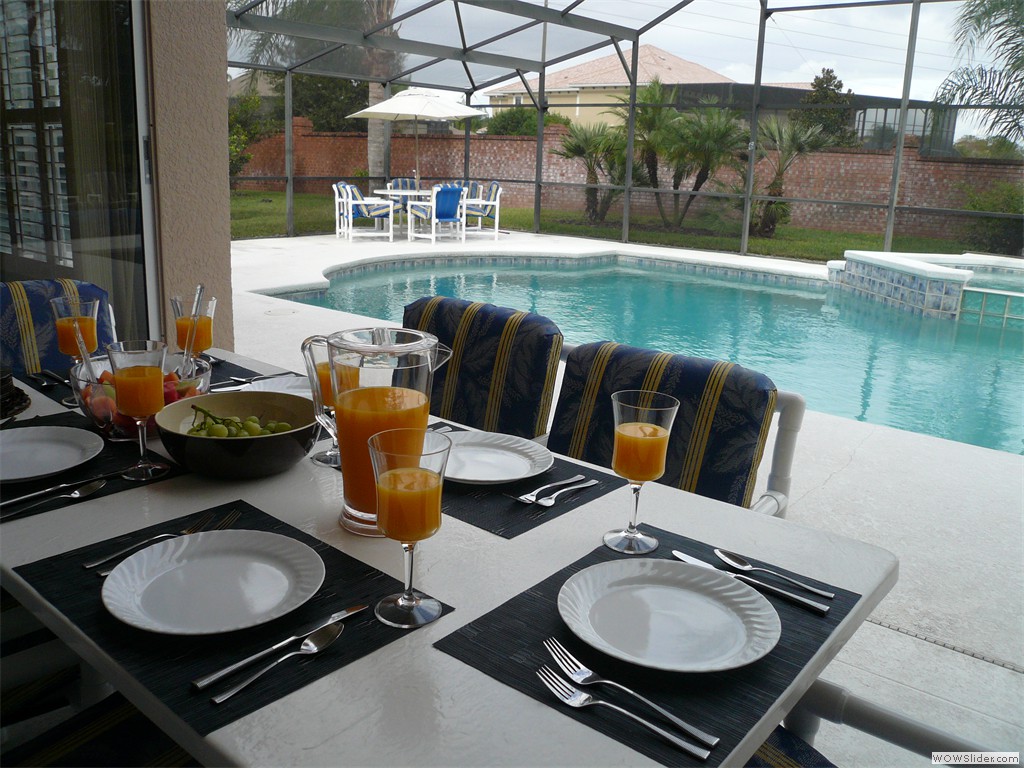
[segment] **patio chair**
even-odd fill
[[[401,177],[392,179],[387,185],[387,189],[392,190],[417,190],[416,180],[413,178],[407,178]],[[396,201],[396,211],[403,212],[407,211],[408,200],[404,199],[400,199]]]
[[[410,202],[408,206],[409,219],[408,224],[408,239],[420,238],[429,239],[432,243],[436,243],[438,224],[446,224],[465,240],[464,234],[461,201],[465,193],[465,188],[457,184],[433,185],[430,201]],[[430,232],[416,232],[416,221],[429,222]]]
[[[357,236],[385,236],[393,243],[395,205],[393,201],[372,197],[364,197],[356,185],[341,183],[342,191],[345,201],[343,208],[343,213],[345,218],[344,231],[350,241]],[[361,218],[366,218],[378,222],[387,221],[386,229],[355,227],[354,222]]]
[[[804,401],[799,395],[778,392],[773,382],[764,375],[732,363],[672,354],[605,341],[581,345],[569,352],[547,446],[553,451],[603,466],[611,466],[614,429],[611,393],[625,389],[653,389],[679,398],[681,404],[672,429],[665,472],[658,482],[772,515],[783,516],[787,505],[795,440],[802,421]],[[774,412],[780,411],[780,424],[766,493],[751,506],[756,478]]]
[[[463,202],[464,208],[464,219],[463,230],[483,233],[484,220],[488,218],[494,219],[494,239],[497,240],[499,234],[500,200],[502,190],[498,182],[491,181],[481,196],[479,191],[469,194]],[[469,218],[475,218],[476,224],[471,226],[469,222]]]
[[[348,197],[344,182],[332,183],[332,189],[334,193],[335,211],[336,237],[340,238],[347,235],[348,219],[347,211],[348,201]]]
[[[73,361],[58,349],[55,320],[49,302],[51,298],[65,296],[87,300],[100,299],[97,326],[98,350],[117,339],[107,291],[89,282],[61,278],[5,282],[0,285],[0,358],[4,367],[11,369],[13,374],[34,373],[47,369],[60,372],[68,371]]]
[[[563,338],[562,333],[550,319],[539,315],[484,303],[436,296],[421,298],[406,306],[403,319],[403,326],[432,333],[453,350],[451,360],[434,374],[431,396],[431,414],[487,431],[532,438],[546,431]]]

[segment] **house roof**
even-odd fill
[[[690,83],[730,83],[735,81],[702,65],[683,59],[650,44],[643,44],[638,49],[638,85],[644,85],[656,78],[667,84]],[[629,85],[628,77],[617,54],[613,54],[558,71],[545,73],[545,90],[549,92],[594,87],[625,87]],[[507,93],[526,93],[523,83],[519,82],[489,91],[490,95],[499,95]],[[538,78],[528,81],[531,91],[538,87]],[[632,53],[627,49],[624,54],[628,62]]]

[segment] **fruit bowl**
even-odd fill
[[[312,400],[307,397],[283,392],[248,390],[227,392],[216,392],[178,401],[167,406],[156,416],[157,431],[169,455],[185,468],[196,473],[225,479],[248,479],[270,476],[287,470],[308,454],[316,439],[318,429]],[[243,421],[252,416],[259,417],[261,422],[287,422],[291,429],[270,434],[217,437],[187,434],[194,423],[204,419],[192,406],[201,408],[218,417],[234,416]]]
[[[112,440],[138,440],[135,419],[117,411],[116,395],[112,370],[108,357],[94,357],[89,360],[99,379],[98,383],[91,382],[87,379],[83,364],[74,365],[69,373],[69,380],[83,414],[90,418],[105,438]],[[165,361],[164,382],[164,398],[165,406],[185,398],[189,398],[206,393],[209,389],[211,381],[211,364],[203,359],[194,360],[195,369],[191,375],[183,378],[179,371],[181,362],[180,355]],[[155,420],[151,417],[147,424],[147,436],[156,436]]]

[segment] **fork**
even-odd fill
[[[237,510],[231,510],[225,517],[209,530],[213,531],[226,529],[231,527],[237,520],[241,516],[241,512]],[[104,577],[110,574],[114,567],[114,566],[97,572],[97,576]],[[199,531],[190,531],[191,534]]]
[[[584,475],[579,474],[567,479],[547,484],[540,487],[529,493],[514,497],[519,501],[531,504],[536,502],[539,494],[551,488],[576,482],[584,479]]]
[[[585,685],[602,683],[613,686],[624,692],[629,694],[661,714],[686,733],[709,747],[715,747],[721,740],[682,720],[665,709],[632,690],[614,681],[602,678],[584,665],[577,659],[554,637],[544,640],[543,644],[563,672],[576,684]]]
[[[92,569],[148,543],[165,538],[170,538],[197,532],[203,529],[213,518],[215,513],[210,511],[182,530],[176,533],[165,533],[156,535],[130,545],[114,553],[83,563],[84,569]]]
[[[606,706],[632,719],[681,749],[701,760],[705,760],[710,755],[710,751],[682,739],[670,733],[625,709],[606,701],[597,698],[571,685],[557,676],[546,664],[537,671],[537,675],[547,688],[559,699],[570,707],[579,708],[595,705]]]

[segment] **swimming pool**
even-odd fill
[[[309,304],[401,322],[404,305],[422,296],[440,294],[519,308],[547,315],[558,324],[570,344],[607,339],[684,354],[731,360],[769,375],[779,388],[801,393],[813,410],[1015,453],[1024,453],[1024,331],[971,326],[897,311],[821,285],[797,288],[713,279],[677,271],[610,262],[595,264],[553,261],[506,267],[490,256],[476,264],[472,259],[453,265],[382,267],[333,275],[330,289],[321,295],[281,296]]]

